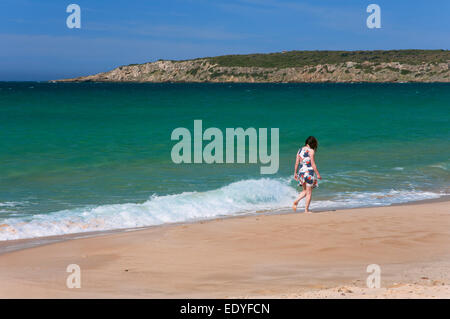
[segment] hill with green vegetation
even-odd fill
[[[299,67],[322,64],[333,64],[344,63],[349,61],[359,63],[367,62],[378,63],[383,63],[396,62],[404,64],[415,65],[423,63],[447,63],[450,59],[450,51],[446,50],[390,50],[388,51],[377,50],[373,51],[291,51],[275,53],[261,54],[231,55],[204,58],[212,64],[228,67],[251,67],[274,68],[282,68]]]
[[[161,60],[140,64],[133,64],[119,67],[111,71],[73,79],[59,80],[67,82],[97,81],[102,82],[257,82],[265,83],[270,82],[450,82],[449,66],[450,62],[450,50],[376,50],[374,51],[285,51],[277,53],[258,54],[228,55],[187,60]]]

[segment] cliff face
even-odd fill
[[[396,62],[383,62],[379,63],[369,62],[347,62],[331,64],[321,64],[282,68],[229,66],[222,66],[211,62],[208,58],[183,61],[160,61],[149,63],[119,67],[111,71],[88,76],[62,80],[57,82],[85,82],[89,81],[102,82],[248,82],[255,83],[278,82],[450,82],[450,61],[438,63],[407,64]]]

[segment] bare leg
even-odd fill
[[[305,209],[305,213],[310,213],[309,209],[310,201],[311,203],[312,191],[312,187],[307,186],[306,189],[306,194]]]
[[[297,206],[300,200],[306,196],[306,187],[303,183],[302,188],[303,186],[303,191],[302,191],[294,202],[292,207],[295,212],[297,207]]]

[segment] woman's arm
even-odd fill
[[[314,151],[310,151],[311,165],[314,170],[316,174],[318,179],[321,179],[321,176],[317,168],[315,161],[315,153]]]
[[[299,163],[300,161],[300,157],[301,159],[300,155],[297,154],[295,166],[294,173],[294,179],[296,180],[298,179],[297,175]]]

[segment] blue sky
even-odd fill
[[[109,70],[120,65],[153,61],[159,59],[181,59],[237,53],[272,52],[290,50],[424,49],[450,49],[450,24],[448,20],[450,0],[419,1],[411,0],[347,0],[343,1],[331,0],[170,0],[0,0],[0,80],[46,80],[86,75]],[[82,29],[69,29],[66,25],[66,7],[73,2],[81,7]],[[366,24],[366,7],[374,2],[381,7],[381,29],[367,29]]]

